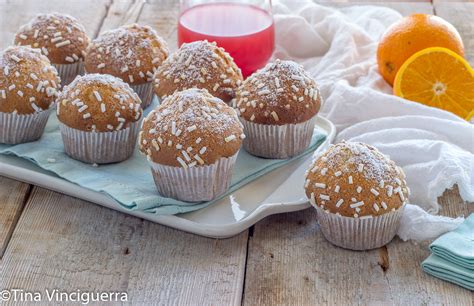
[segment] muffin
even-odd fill
[[[92,41],[87,51],[85,62],[85,68],[88,73],[96,73],[109,74],[121,78],[124,82],[128,83],[141,99],[143,108],[149,106],[153,99],[153,75],[156,70],[169,55],[169,50],[167,44],[151,27],[134,24],[123,26],[117,29],[104,32],[97,38]]]
[[[76,76],[83,73],[83,62],[86,49],[89,43],[89,39],[83,26],[72,16],[56,13],[44,14],[38,15],[27,24],[23,25],[15,35],[14,43],[17,45],[25,45],[40,49],[43,54],[48,57],[50,61],[56,68],[62,81],[61,85],[63,86],[70,83]]]
[[[233,104],[237,110],[247,136],[244,142],[244,148],[251,154],[262,157],[282,159],[292,157],[301,153],[309,146],[313,134],[316,115],[320,109],[321,99],[318,87],[313,79],[306,73],[302,67],[294,62],[277,60],[276,62],[268,64],[262,69],[248,77],[239,88]]]
[[[210,43],[207,41],[198,41],[190,43],[184,44],[158,68],[155,74],[155,92],[159,97],[163,98],[175,92],[190,88],[198,88],[207,89],[208,92],[226,102],[230,102],[235,96],[235,91],[242,81],[242,75],[240,70],[236,65],[230,55],[221,48],[217,47],[216,42]]]
[[[229,188],[233,167],[244,136],[242,127],[235,111],[220,99],[213,96],[203,89],[188,89],[169,96],[144,119],[143,125],[139,138],[140,151],[145,154],[151,166],[153,175],[158,191],[163,196],[189,202],[209,201],[221,195]]]
[[[305,190],[311,204],[317,209],[319,222],[322,233],[330,242],[340,247],[357,250],[366,250],[380,247],[390,242],[397,232],[404,207],[410,192],[405,180],[405,176],[402,169],[375,148],[366,144],[354,142],[342,142],[331,146],[327,151],[314,161],[306,175]]]
[[[142,115],[141,101],[136,93],[125,83],[119,79],[110,75],[92,74],[87,74],[83,76],[79,76],[60,93],[57,100],[57,114],[66,154],[75,159],[86,163],[99,164],[112,163],[122,161],[130,157],[133,153],[139,129],[139,121]]]
[[[0,54],[0,143],[9,144],[15,144],[34,141],[40,138],[43,132],[49,116],[50,110],[54,104],[59,86],[60,82],[57,71],[51,64],[47,57],[43,56],[38,49],[32,49],[28,47],[18,46],[13,47],[9,47]]]

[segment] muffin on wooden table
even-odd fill
[[[124,82],[128,83],[141,99],[143,108],[149,106],[153,98],[153,77],[156,70],[168,56],[169,52],[167,44],[151,27],[135,24],[131,24],[105,32],[91,42],[86,54],[85,66],[87,73],[94,73],[109,74],[121,78]]]
[[[160,66],[156,72],[155,77],[155,92],[161,99],[178,91],[191,88],[198,88],[207,89],[208,92],[226,102],[230,102],[235,96],[235,92],[237,88],[241,83],[243,78],[240,70],[236,65],[230,55],[222,48],[217,47],[216,43],[211,43],[207,41],[198,41],[190,43],[185,43]]]
[[[372,146],[356,142],[342,142],[332,146],[312,163],[306,177],[305,190],[311,204],[317,209],[319,222],[322,233],[330,242],[340,247],[357,250],[366,250],[380,247],[390,242],[397,232],[405,203],[408,201],[409,189],[406,184],[405,177],[403,170],[387,157]]]
[[[38,15],[28,23],[22,26],[16,34],[14,43],[18,45],[25,45],[40,49],[43,54],[48,57],[51,62],[57,69],[62,82],[62,86],[68,84],[78,75],[83,74],[83,62],[86,49],[89,43],[89,39],[83,26],[73,17],[68,15],[56,13]]]
[[[78,77],[61,92],[57,100],[57,113],[60,123],[60,128],[66,153],[71,157],[77,160],[93,164],[102,164],[122,161],[130,157],[133,153],[139,129],[139,121],[142,115],[141,101],[136,93],[123,81],[110,75],[91,74]]]
[[[50,110],[54,104],[59,86],[60,82],[56,69],[51,65],[47,57],[43,56],[39,50],[21,46],[9,47],[0,54],[0,143],[9,144],[15,144],[34,141],[40,138],[43,132],[49,116]]]
[[[244,136],[242,128],[235,111],[221,100],[209,94],[205,89],[188,89],[169,96],[154,110],[145,118],[139,140],[140,150],[146,155],[150,163],[157,188],[161,195],[189,202],[209,201],[224,193],[230,185],[233,167]]]
[[[302,153],[309,145],[313,134],[315,117],[320,108],[321,100],[319,89],[315,82],[304,70],[301,66],[294,62],[277,60],[248,77],[238,89],[234,105],[238,112],[247,136],[243,146],[251,154],[267,158],[277,158],[282,159],[291,157]]]

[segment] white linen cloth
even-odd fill
[[[410,202],[414,205],[407,205],[398,235],[403,239],[432,239],[455,228],[464,218],[453,219],[445,217],[434,216],[440,209],[437,199],[446,189],[458,184],[461,197],[466,201],[474,202],[474,127],[466,121],[450,113],[392,96],[392,89],[377,72],[376,51],[379,39],[389,25],[403,17],[397,12],[388,8],[372,6],[355,6],[338,9],[325,7],[308,0],[281,0],[272,3],[276,28],[276,47],[275,58],[290,59],[301,63],[317,82],[325,99],[320,114],[330,120],[336,125],[338,133],[335,143],[343,140],[364,142],[372,145],[391,157],[406,172],[408,185],[412,192]]]

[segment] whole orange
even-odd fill
[[[389,27],[382,37],[379,43],[377,53],[377,60],[379,71],[385,80],[391,85],[393,85],[395,77],[399,69],[407,59],[415,53],[429,47],[443,47],[449,49],[463,57],[464,55],[464,46],[460,35],[453,25],[438,16],[423,14],[413,14],[402,19]]]

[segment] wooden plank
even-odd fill
[[[109,8],[107,15],[101,27],[100,32],[116,28],[122,25],[128,24],[136,22],[139,16],[142,11],[145,1],[137,0],[123,0],[119,1],[114,1]]]
[[[38,13],[44,13],[55,12],[66,13],[78,18],[85,27],[88,33],[91,37],[95,37],[102,21],[106,14],[107,8],[111,0],[103,1],[73,1],[65,3],[63,0],[50,0],[46,1],[26,0],[19,0],[21,1],[0,2],[0,20],[1,24],[0,31],[0,49],[3,49],[12,44],[14,35],[20,26],[26,23]]]
[[[60,290],[105,291],[128,291],[129,300],[135,304],[150,304],[159,302],[168,304],[185,305],[195,304],[230,305],[240,304],[246,254],[247,232],[227,240],[217,240],[200,237],[165,227],[57,193],[35,187],[20,219],[6,251],[0,270],[0,288],[26,288],[32,291],[43,291],[47,288],[56,288]]]
[[[249,305],[261,304],[268,305],[324,305],[416,305],[437,304],[472,305],[472,294],[467,290],[427,275],[420,269],[420,263],[429,255],[428,242],[417,244],[396,239],[385,248],[363,252],[345,250],[334,246],[325,240],[319,230],[314,208],[298,212],[271,216],[257,224],[249,241],[248,258],[244,296],[244,304]]]
[[[4,252],[21,213],[28,197],[31,188],[30,185],[9,179],[0,176],[0,258],[3,257]]]
[[[474,3],[444,3],[440,2],[435,4],[435,11],[437,15],[445,19],[454,25],[460,33],[464,43],[465,49],[465,57],[474,68],[474,23],[473,19],[474,13]]]
[[[403,242],[397,238],[387,246],[379,249],[365,252],[356,252],[342,249],[329,244],[320,233],[314,208],[296,213],[271,216],[257,224],[249,240],[247,270],[244,292],[244,305],[263,304],[274,305],[297,304],[312,305],[327,304],[331,305],[348,304],[384,304],[405,305],[438,304],[473,305],[473,294],[462,288],[427,275],[420,268],[421,262],[429,255],[428,242],[419,243]],[[456,187],[440,197],[439,202],[443,207],[440,213],[454,217],[462,215],[467,216],[474,211],[474,204],[464,204]],[[374,3],[395,8],[404,15],[415,12],[432,13],[432,7],[425,3]],[[331,5],[341,7],[349,5],[337,3]]]
[[[177,38],[177,22],[179,11],[179,1],[157,1],[160,3],[150,4],[146,4],[143,9],[138,22],[144,24],[149,25],[155,29],[161,37],[162,37],[167,41],[171,51],[175,51],[178,47]]]

